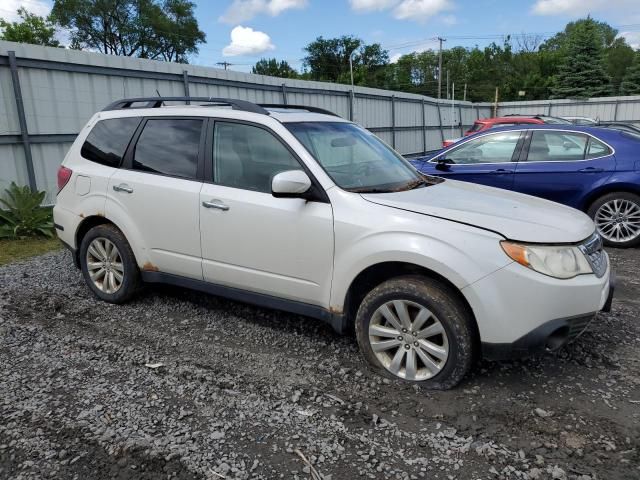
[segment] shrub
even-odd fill
[[[32,192],[27,186],[21,187],[12,182],[9,188],[5,190],[5,198],[0,198],[0,212],[0,238],[23,238],[33,236],[53,237],[53,223],[52,208],[40,206],[45,196],[45,192]]]

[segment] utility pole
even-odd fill
[[[497,117],[498,104],[499,94],[499,87],[496,87],[495,93],[494,112],[494,117]]]
[[[446,98],[449,99],[450,99],[449,80],[449,71],[447,68],[446,73]]]
[[[353,55],[356,51],[356,49],[355,48],[350,54],[349,56],[349,60],[350,72],[351,81],[352,91],[354,87],[353,65],[352,64],[352,62]]]
[[[224,70],[227,70],[228,67],[233,66],[233,64],[226,61],[222,61],[224,62],[217,62],[216,65],[220,65],[224,67]]]
[[[442,98],[441,97],[441,93],[442,75],[441,76],[442,68],[442,45],[444,41],[446,41],[447,40],[440,37],[436,37],[439,42],[439,50],[438,83],[438,99]]]
[[[466,101],[467,89],[467,83],[464,83],[463,97],[463,101]]]

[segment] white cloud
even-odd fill
[[[249,20],[261,14],[267,14],[272,16],[276,16],[287,10],[304,8],[307,4],[307,0],[233,0],[233,2],[221,17],[219,17],[219,21],[231,24],[235,24]]]
[[[254,30],[250,27],[236,26],[231,32],[231,43],[222,50],[223,56],[249,56],[259,54],[275,48],[269,36],[263,32]]]
[[[436,15],[444,11],[450,10],[454,7],[450,0],[403,0],[393,9],[393,14],[396,19],[406,20],[405,19],[423,22]]]
[[[640,32],[622,32],[618,34],[618,37],[623,37],[630,46],[635,49],[640,49]]]
[[[392,55],[391,56],[389,60],[390,63],[393,64],[397,63],[397,61],[401,58],[403,54],[401,53],[396,53]]]
[[[533,13],[539,15],[550,15],[581,16],[604,10],[608,11],[628,9],[637,8],[638,0],[537,0],[532,9]]]
[[[350,0],[350,4],[352,9],[358,12],[366,12],[379,11],[387,9],[392,7],[398,3],[398,0]]]
[[[48,1],[40,0],[3,0],[0,4],[0,17],[11,22],[18,20],[17,10],[21,7],[23,7],[31,13],[33,13],[39,16],[47,16],[51,10],[51,5]]]
[[[447,15],[441,15],[440,19],[442,23],[448,26],[452,26],[458,24],[458,20],[456,16],[451,14]]]

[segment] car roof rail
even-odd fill
[[[331,111],[321,108],[317,107],[300,105],[282,104],[259,104],[259,106],[263,108],[280,109],[305,110],[309,112],[314,113],[324,114],[332,116],[340,117],[339,115]]]
[[[211,97],[159,97],[148,97],[128,98],[115,101],[104,108],[103,111],[109,111],[136,108],[159,108],[163,106],[165,102],[183,102],[187,103],[194,102],[205,102],[213,104],[230,106],[232,109],[236,110],[268,115],[269,112],[257,104],[243,100],[232,99]],[[133,106],[136,104],[145,104],[140,106]]]

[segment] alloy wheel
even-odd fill
[[[106,238],[102,237],[96,237],[89,245],[86,255],[86,259],[87,269],[90,279],[99,290],[107,294],[112,294],[118,291],[121,287],[124,280],[124,268],[121,255],[118,249],[114,243]]]
[[[619,243],[630,241],[636,239],[640,234],[640,206],[634,202],[626,199],[615,199],[601,205],[598,209],[595,216],[595,222],[599,232],[603,238],[612,242]]]
[[[449,341],[443,325],[435,315],[425,307],[415,302],[407,300],[392,300],[383,304],[375,311],[369,324],[369,341],[374,354],[383,366],[394,375],[407,380],[421,381],[431,378],[439,373],[446,364],[449,354]]]

